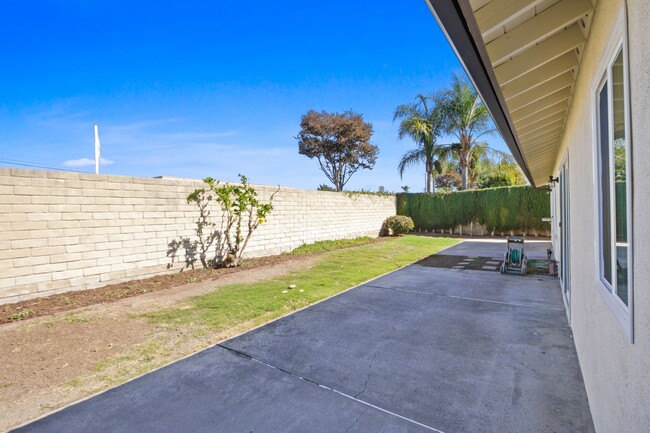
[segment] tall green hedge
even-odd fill
[[[434,194],[418,193],[403,193],[397,194],[397,214],[410,216],[414,221],[416,229],[431,230],[437,230],[454,228],[460,225],[467,225],[473,222],[485,225],[489,231],[503,232],[512,231],[549,230],[548,222],[543,222],[542,218],[550,216],[550,195],[544,190],[536,189],[529,186],[517,186]]]

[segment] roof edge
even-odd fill
[[[514,157],[533,187],[537,187],[524,157],[510,115],[483,42],[482,37],[469,2],[461,0],[424,0],[456,54],[463,67],[486,106],[503,138]]]

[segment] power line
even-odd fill
[[[33,168],[47,169],[52,170],[69,172],[82,173],[90,173],[87,171],[82,171],[51,166],[45,165],[38,163],[33,162],[16,160],[5,158],[0,157],[0,164],[4,164],[21,166]]]

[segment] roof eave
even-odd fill
[[[536,186],[520,146],[510,115],[483,42],[482,37],[469,2],[461,0],[425,0],[428,6],[448,40],[491,115],[496,125],[513,156],[532,185]]]

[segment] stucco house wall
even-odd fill
[[[570,199],[570,284],[571,290],[570,319],[595,425],[597,432],[649,432],[650,427],[650,226],[645,222],[650,215],[650,170],[647,165],[650,160],[650,121],[648,107],[650,101],[650,3],[646,0],[603,0],[597,2],[597,9],[583,57],[574,91],[566,128],[556,165],[556,176],[568,152]],[[601,66],[617,20],[621,13],[627,22],[631,127],[633,182],[633,259],[632,270],[634,279],[633,322],[633,340],[612,313],[599,286],[599,260],[595,147],[595,89],[602,75]],[[558,254],[560,249],[558,235],[559,187],[554,189],[554,249]]]

